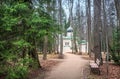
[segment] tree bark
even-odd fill
[[[77,48],[76,39],[76,30],[77,30],[75,26],[74,28],[74,35],[73,33],[74,37],[73,35],[74,45],[75,53],[77,53],[78,52]]]
[[[101,35],[100,32],[101,34],[101,28],[102,24],[101,19],[101,0],[94,0],[94,49],[95,59],[95,63],[98,58],[102,63],[101,47],[101,37],[100,39]]]
[[[120,0],[114,0],[117,13],[118,24],[119,24],[118,28],[120,29]]]
[[[91,8],[90,4],[91,2],[90,1],[92,0],[87,0],[87,23],[88,29],[87,27],[88,33],[88,52],[90,58],[91,56]]]
[[[38,68],[42,68],[42,67],[39,60],[39,56],[36,49],[36,45],[35,48],[29,50],[29,56],[33,58],[37,63],[38,64]],[[35,45],[35,40],[34,43]]]
[[[43,60],[46,60],[47,58],[47,48],[48,38],[46,34],[44,37],[44,43],[43,56]]]
[[[80,38],[82,38],[81,35],[82,35],[81,32],[81,23],[80,10],[80,3],[78,3],[78,12],[77,10],[78,14],[77,12],[78,19],[78,23],[79,33],[79,41],[83,40]],[[79,46],[79,54],[81,55],[82,54],[81,49],[81,43]],[[77,1],[80,2],[80,0]]]
[[[59,21],[61,29],[63,32],[62,19],[62,0],[58,0],[59,2],[59,15],[60,23]],[[61,32],[60,37],[60,49],[59,58],[62,58],[63,52],[63,36]]]
[[[70,25],[73,29],[73,38],[71,37],[72,50],[72,54],[74,51],[75,46],[74,43],[75,45],[74,35],[74,31],[75,31],[73,27],[73,13],[72,12],[73,8],[73,4],[74,0],[68,0],[69,10],[70,15],[69,13],[70,23]]]

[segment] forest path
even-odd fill
[[[46,78],[44,79],[87,79],[85,78],[86,76],[84,73],[84,71],[87,72],[85,71],[87,70],[83,70],[88,66],[88,61],[83,59],[83,57],[82,59],[80,55],[76,55],[67,53],[65,53],[65,59],[62,60],[64,61],[57,66],[52,69],[51,72],[48,73]]]

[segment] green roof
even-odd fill
[[[70,40],[71,40],[71,37],[63,37],[63,39]]]
[[[79,39],[78,44],[87,44],[86,40],[80,40]]]

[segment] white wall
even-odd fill
[[[86,47],[87,49],[86,44],[82,44],[81,47],[81,51],[82,53],[86,53],[87,51]]]
[[[67,32],[67,37],[72,37],[73,35],[73,33],[71,32]]]
[[[72,52],[72,48],[71,50],[72,45],[71,40],[63,40],[63,53],[68,52]],[[65,45],[65,43],[69,43],[69,45]]]

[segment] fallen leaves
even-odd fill
[[[51,70],[52,67],[57,65],[60,61],[52,60],[42,60],[41,63],[42,68],[47,71]]]
[[[40,62],[42,67],[42,69],[38,69],[34,70],[36,69],[30,71],[28,78],[29,79],[45,79],[43,78],[47,75],[45,73],[51,70],[54,66],[58,65],[61,61],[57,61],[56,59],[58,58],[58,55],[48,55],[48,60],[42,60],[41,58]],[[50,60],[50,59],[54,59],[55,60]]]
[[[118,66],[114,64],[112,64],[110,63],[108,67],[108,73],[109,71],[108,75],[108,79],[120,79],[120,66]],[[107,76],[107,68],[106,64],[103,64],[101,67],[101,76]]]

